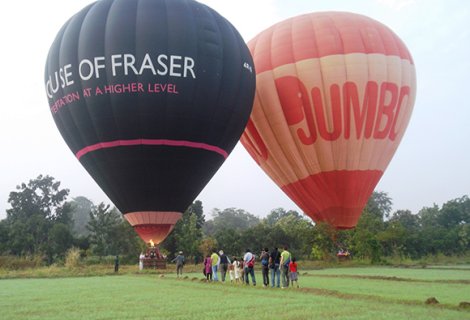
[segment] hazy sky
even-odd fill
[[[319,11],[348,11],[366,15],[387,25],[406,43],[415,61],[417,73],[417,98],[410,124],[399,148],[376,189],[387,192],[393,200],[394,210],[409,209],[415,213],[424,206],[440,205],[447,201],[470,193],[470,2],[466,0],[288,0],[207,0],[202,2],[212,7],[233,23],[247,41],[276,22],[304,13]],[[62,187],[69,188],[72,196],[84,196],[96,203],[111,203],[67,147],[54,124],[48,105],[43,84],[45,60],[50,46],[57,32],[67,19],[93,1],[85,0],[13,1],[0,12],[0,38],[2,42],[0,53],[1,74],[0,81],[1,98],[0,109],[0,218],[5,217],[5,209],[9,207],[8,196],[18,184],[47,173],[62,182]],[[221,168],[197,198],[202,201],[207,215],[213,208],[222,209],[232,207],[240,208],[259,216],[265,216],[272,208],[299,209],[262,171],[239,143]]]

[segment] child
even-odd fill
[[[212,263],[210,255],[207,255],[204,261],[204,269],[206,277],[206,282],[212,281]]]
[[[244,276],[245,278],[244,269],[244,263],[245,265],[243,258],[244,257],[242,257],[239,262],[239,269],[241,282],[244,283],[245,279]]]
[[[237,283],[238,284],[240,280],[240,263],[236,257],[233,257],[233,261],[232,265],[234,274],[235,283]]]
[[[228,266],[228,269],[231,283],[233,283],[235,279],[235,260],[234,260],[232,264],[231,262]],[[236,259],[235,256],[233,259]]]
[[[294,285],[294,280],[296,283],[297,288],[299,288],[298,282],[297,267],[296,259],[294,256],[289,264],[290,276],[291,283],[293,287]]]

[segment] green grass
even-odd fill
[[[396,301],[422,302],[430,297],[434,297],[442,304],[453,305],[457,305],[462,301],[470,301],[470,284],[464,284],[434,283],[422,282],[390,281],[365,279],[353,279],[316,277],[302,277],[302,286],[341,292],[346,294],[361,295],[373,297],[378,297]]]
[[[454,268],[449,267],[443,268],[402,268],[380,267],[341,268],[333,268],[317,270],[313,270],[307,271],[311,275],[338,275],[343,276],[348,275],[353,276],[386,277],[396,277],[405,279],[426,280],[432,281],[445,280],[465,280],[470,281],[470,265],[465,268],[464,267]]]
[[[98,276],[55,278],[52,271],[45,272],[48,278],[38,279],[0,279],[0,318],[5,319],[200,319],[208,320],[225,318],[236,319],[360,319],[368,320],[391,319],[470,319],[470,310],[458,309],[459,301],[470,301],[470,284],[439,282],[448,279],[469,279],[469,270],[462,274],[459,270],[415,270],[386,268],[364,268],[312,270],[299,278],[301,289],[266,289],[259,286],[262,279],[260,274],[256,274],[258,287],[217,283],[201,283],[202,274],[198,272],[184,274],[189,278],[176,280],[171,268],[164,277],[152,272],[137,273],[135,267],[123,268],[124,275],[106,275]],[[368,278],[378,274],[382,276],[414,279],[414,282]],[[435,306],[425,305],[423,300],[433,295],[442,303]],[[362,276],[367,278],[357,278],[353,276]]]
[[[384,299],[408,302],[418,301],[424,301],[430,297],[435,297],[441,304],[445,304],[450,306],[457,305],[463,301],[470,301],[470,269],[432,269],[371,268],[353,268],[343,269],[336,269],[316,270],[310,271],[302,279],[302,283],[309,287],[331,290],[349,294],[379,297]]]

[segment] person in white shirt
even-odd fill
[[[247,249],[243,259],[244,261],[244,266],[245,282],[248,286],[249,284],[249,275],[251,275],[253,286],[256,286],[256,282],[254,270],[255,259],[255,255],[251,253],[251,249]]]
[[[139,270],[143,270],[144,264],[145,254],[144,256],[143,252],[141,252],[139,258]]]

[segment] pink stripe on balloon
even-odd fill
[[[148,145],[162,145],[167,146],[186,147],[200,149],[215,152],[221,155],[226,159],[228,157],[228,153],[224,150],[216,146],[211,145],[203,143],[180,140],[156,139],[135,139],[131,140],[118,140],[106,142],[102,142],[92,145],[86,147],[80,150],[76,153],[76,157],[80,160],[80,158],[90,152],[102,149],[125,146]]]

